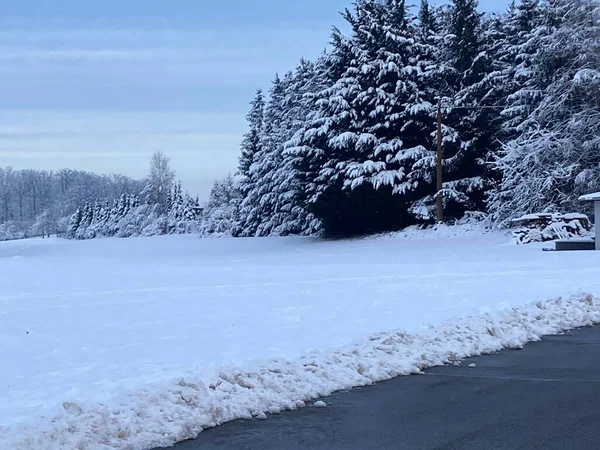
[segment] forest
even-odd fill
[[[600,3],[596,0],[520,0],[501,13],[481,13],[476,0],[455,0],[437,7],[424,0],[415,6],[404,0],[357,0],[342,13],[347,27],[333,28],[327,48],[315,61],[301,59],[295,68],[275,76],[267,93],[257,89],[247,114],[248,129],[243,138],[237,171],[216,182],[204,207],[182,190],[162,153],[155,154],[147,180],[135,180],[119,175],[102,176],[74,170],[48,171],[0,169],[0,240],[57,233],[72,238],[199,232],[203,236],[232,236],[239,237],[305,235],[344,237],[399,230],[409,226],[434,224],[442,218],[448,225],[463,220],[484,221],[492,227],[506,227],[514,217],[532,213],[564,213],[580,211],[579,195],[600,191]]]
[[[175,179],[175,173],[170,167],[168,158],[162,152],[155,152],[152,157],[148,177],[142,180],[136,180],[119,174],[99,175],[88,172],[65,169],[56,171],[40,170],[14,170],[9,167],[0,169],[0,240],[8,240],[55,235],[75,239],[86,239],[98,237],[126,237],[147,235],[192,233],[198,230],[202,211],[197,198],[192,198]]]
[[[216,182],[203,218],[202,233],[241,236],[300,235],[352,236],[400,229],[412,225],[426,225],[436,222],[436,202],[441,198],[445,221],[449,224],[468,217],[487,221],[491,226],[506,227],[510,219],[527,213],[564,212],[579,210],[578,195],[600,190],[600,5],[597,0],[522,0],[500,15],[479,12],[477,0],[454,0],[448,5],[434,7],[425,0],[415,9],[403,0],[358,0],[343,13],[349,32],[333,28],[329,49],[313,62],[303,59],[289,72],[276,76],[268,93],[258,90],[247,115],[248,130],[242,143],[237,174]],[[436,162],[438,112],[440,119],[442,186],[437,188]]]

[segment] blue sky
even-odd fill
[[[205,198],[213,180],[235,170],[240,139],[245,129],[244,117],[256,87],[267,88],[275,72],[282,72],[294,66],[300,57],[314,58],[325,47],[332,24],[340,24],[339,12],[350,0],[220,0],[113,0],[93,1],[69,0],[20,0],[3,4],[0,28],[0,165],[54,169],[67,167],[104,172],[119,172],[138,177],[146,174],[151,153],[158,148],[169,155],[180,179],[191,192]],[[480,0],[482,10],[502,9],[509,0]]]

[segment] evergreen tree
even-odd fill
[[[489,76],[494,70],[494,62],[486,47],[484,37],[488,33],[491,22],[482,22],[482,14],[477,10],[478,0],[454,0],[449,17],[449,43],[446,56],[453,70],[447,84],[452,102],[451,109],[446,119],[447,127],[444,150],[444,181],[442,194],[445,200],[445,215],[451,218],[460,218],[466,211],[484,211],[486,207],[485,194],[494,186],[496,174],[491,168],[491,163],[499,150],[497,138],[500,128],[498,96],[494,82]]]
[[[313,191],[309,203],[310,210],[323,221],[327,234],[354,234],[400,228],[414,220],[408,212],[411,204],[425,194],[427,190],[423,168],[425,159],[431,159],[430,136],[432,129],[431,111],[433,106],[422,89],[428,51],[415,38],[416,30],[403,0],[388,0],[384,2],[364,0],[356,3],[354,11],[345,11],[345,17],[353,29],[350,41],[338,39],[338,43],[347,45],[340,50],[349,52],[348,66],[330,88],[323,91],[318,110],[310,124],[295,137],[292,149],[297,152],[302,150],[319,170],[307,184]]]
[[[302,208],[311,211],[313,204],[327,188],[328,184],[320,173],[334,169],[341,152],[329,145],[329,135],[335,130],[349,127],[351,122],[351,113],[345,110],[350,106],[348,100],[354,92],[346,87],[352,83],[352,79],[344,78],[345,73],[354,60],[353,42],[335,27],[332,32],[331,41],[332,51],[321,56],[316,65],[320,87],[314,94],[307,94],[309,109],[304,124],[285,145],[285,155],[302,187],[301,193],[296,200]],[[307,223],[305,232],[318,232],[323,225],[319,218],[315,217]]]
[[[449,29],[450,35],[450,42],[448,47],[450,60],[455,71],[455,77],[454,82],[456,87],[459,88],[465,85],[469,85],[470,70],[481,51],[481,22],[483,14],[478,11],[478,0],[453,0],[450,17]]]
[[[273,187],[272,211],[258,227],[257,234],[263,236],[267,235],[312,234],[318,229],[319,223],[307,210],[304,206],[304,195],[306,180],[301,167],[296,165],[296,157],[284,150],[284,145],[305,123],[307,118],[310,113],[315,93],[322,88],[322,75],[317,65],[309,61],[302,59],[297,67],[291,74],[284,93],[283,106],[286,112],[280,126],[277,152],[281,155],[277,159],[278,163],[274,169],[266,174],[266,182]]]
[[[283,143],[282,128],[285,112],[284,102],[286,87],[290,82],[291,74],[287,73],[283,80],[277,75],[270,91],[269,99],[265,113],[265,125],[260,138],[260,150],[254,155],[253,160],[246,183],[249,187],[240,208],[240,221],[239,228],[235,231],[236,235],[247,236],[265,235],[259,228],[275,211],[277,200],[275,189],[269,174],[279,166],[282,158],[282,147]]]
[[[416,30],[416,43],[418,76],[416,82],[423,99],[427,102],[428,108],[421,108],[420,121],[422,128],[418,138],[423,148],[420,158],[417,158],[411,168],[410,177],[415,186],[415,199],[410,206],[409,211],[418,221],[431,222],[436,218],[436,163],[437,141],[437,109],[434,105],[438,103],[438,99],[450,91],[448,84],[452,76],[453,70],[446,60],[444,53],[440,51],[444,46],[444,36],[442,29],[443,7],[433,8],[427,0],[422,0],[418,15]],[[442,128],[444,140],[453,140],[453,130],[446,125]]]
[[[82,221],[83,214],[81,209],[79,207],[75,213],[71,216],[67,232],[67,237],[72,239],[76,238],[77,234],[77,230],[78,230]]]
[[[511,7],[505,19],[505,39],[499,53],[499,59],[504,65],[501,73],[502,77],[500,81],[505,87],[505,107],[502,112],[503,120],[503,142],[516,138],[524,129],[526,119],[541,99],[543,95],[543,87],[536,78],[534,68],[536,55],[547,35],[549,30],[542,22],[541,11],[538,0],[522,0],[518,5]]]
[[[497,162],[503,174],[503,180],[498,190],[491,195],[490,203],[495,223],[504,224],[517,214],[548,211],[567,211],[578,207],[577,197],[581,194],[600,189],[600,110],[600,29],[598,25],[600,4],[594,0],[554,0],[544,2],[541,8],[541,22],[531,34],[540,42],[531,58],[526,85],[512,97],[518,100],[528,99],[527,108],[516,109],[524,118],[516,137],[507,143]],[[535,97],[528,94],[527,90],[535,92]]]
[[[239,179],[229,176],[222,180],[217,180],[211,190],[209,198],[205,208],[200,226],[200,232],[201,236],[231,236],[234,230],[238,229],[239,213],[239,209],[242,198],[242,194],[239,185]]]
[[[250,110],[246,117],[249,126],[249,130],[244,137],[241,147],[241,154],[239,160],[238,171],[245,178],[249,177],[250,168],[253,162],[255,154],[259,152],[260,148],[260,141],[263,128],[265,104],[263,92],[261,89],[257,89],[254,100],[250,104]]]
[[[355,234],[397,229],[410,224],[433,221],[436,196],[443,196],[446,217],[457,220],[469,211],[485,211],[489,207],[496,218],[544,206],[556,210],[571,204],[577,193],[600,186],[598,171],[598,48],[598,0],[539,0],[523,0],[503,14],[481,15],[476,0],[454,0],[450,6],[433,7],[423,0],[417,18],[409,14],[404,0],[358,0],[343,13],[351,31],[348,36],[334,28],[330,50],[313,63],[301,61],[298,67],[273,83],[266,106],[257,95],[248,117],[250,129],[242,145],[240,199],[234,210],[235,235],[254,236],[316,233],[321,230],[330,235]],[[436,186],[436,103],[442,103],[443,185],[439,193]]]

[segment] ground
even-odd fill
[[[598,450],[600,409],[597,399],[600,361],[600,327],[592,327],[545,338],[518,351],[510,350],[465,361],[459,366],[449,365],[426,370],[423,376],[401,377],[372,386],[337,393],[326,398],[327,408],[308,407],[299,410],[270,416],[264,421],[236,421],[205,431],[197,439],[179,444],[172,450],[229,450],[233,449],[290,450],[503,450],[512,449],[533,450]]]
[[[241,239],[201,239],[191,236],[127,239],[102,239],[78,242],[54,239],[0,242],[0,358],[7,363],[0,372],[0,448],[33,449],[42,442],[55,448],[153,448],[197,435],[203,428],[266,411],[299,407],[308,399],[443,363],[452,354],[467,356],[523,343],[549,332],[593,322],[599,309],[593,298],[539,306],[524,305],[565,296],[600,293],[600,252],[542,252],[540,245],[516,246],[503,234],[445,230],[437,233],[409,233],[351,241],[323,241],[297,238]],[[515,314],[510,307],[524,308]]]

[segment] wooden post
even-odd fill
[[[436,201],[437,211],[437,222],[444,222],[443,199],[441,192],[443,188],[443,174],[442,135],[442,121],[441,98],[438,99],[437,120],[437,156],[436,160],[437,176],[437,197]]]

